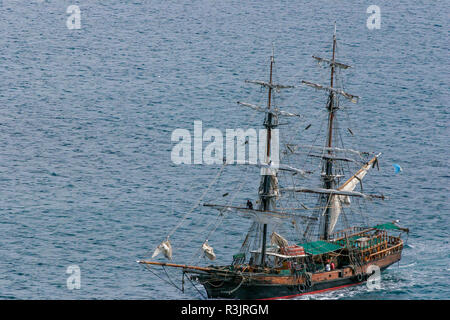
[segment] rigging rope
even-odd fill
[[[215,227],[208,233],[206,238],[205,241],[207,241],[210,237],[217,229],[221,224],[225,218],[229,211],[225,208],[220,210],[219,209],[219,213],[216,219],[217,222]],[[248,175],[244,175],[246,178],[242,180],[238,188],[234,194],[233,195],[231,199],[229,199],[227,206],[231,206],[234,200],[239,193],[243,186],[247,181],[248,177]],[[209,228],[213,222],[210,222],[205,229]],[[198,261],[201,257],[201,253],[200,255],[196,261]],[[250,166],[249,165],[246,169],[247,172]],[[203,250],[200,247],[199,251]],[[194,256],[195,258],[195,253]]]
[[[222,173],[224,169],[227,164],[228,163],[224,162],[219,171],[211,182],[198,200],[196,204],[190,209],[188,213],[186,213],[179,223],[171,230],[167,236],[167,239],[180,227],[189,215],[191,215],[194,210],[199,206],[203,199],[205,197],[209,190],[215,183]]]

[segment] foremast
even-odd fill
[[[263,175],[262,179],[262,183],[263,193],[260,194],[260,200],[263,212],[270,210],[270,199],[272,195],[270,193],[272,180],[270,175]],[[271,148],[271,130],[277,125],[272,122],[272,114],[268,112],[266,116],[266,121],[263,123],[267,131],[266,146],[266,163],[269,163]],[[268,93],[267,110],[270,111],[271,106],[272,92],[273,66],[274,62],[274,58],[273,53],[270,59],[270,69]],[[267,223],[264,223],[263,226],[262,245],[261,252],[261,258],[260,265],[264,267],[265,261],[266,248],[267,232]]]
[[[294,86],[287,86],[273,83],[274,54],[272,50],[272,54],[270,58],[270,65],[269,82],[257,81],[246,81],[246,82],[260,85],[268,88],[267,108],[264,110],[266,114],[264,125],[267,133],[266,138],[266,142],[265,163],[266,167],[261,167],[261,172],[262,176],[260,185],[259,200],[260,204],[259,211],[268,212],[273,208],[272,199],[276,196],[274,190],[277,186],[275,185],[276,177],[276,170],[272,168],[271,154],[272,150],[272,130],[278,126],[278,115],[299,116],[278,110],[272,110],[272,101],[273,89],[279,90],[285,88],[294,88]],[[265,262],[267,241],[267,223],[263,223],[262,237],[261,256],[259,263],[260,266],[264,266]],[[263,109],[249,104],[238,102],[240,104],[250,107],[259,111],[264,111],[260,109]]]

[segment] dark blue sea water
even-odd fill
[[[155,247],[196,202],[220,167],[209,165],[174,165],[170,159],[172,131],[177,128],[193,129],[193,120],[201,120],[205,128],[244,128],[263,121],[250,111],[236,106],[236,100],[263,102],[261,92],[242,83],[247,79],[267,79],[269,58],[274,44],[276,60],[276,79],[282,82],[299,84],[302,79],[326,83],[329,76],[312,61],[311,55],[330,56],[333,22],[337,20],[338,58],[354,67],[345,73],[346,90],[361,96],[360,102],[347,108],[354,135],[347,144],[357,149],[383,152],[380,171],[370,175],[366,188],[372,186],[388,195],[389,200],[372,204],[368,213],[375,222],[398,219],[411,230],[401,261],[382,274],[382,289],[369,292],[365,285],[307,297],[303,299],[450,299],[449,214],[449,23],[450,13],[447,1],[230,1],[196,0],[192,1],[0,0],[0,299],[199,299],[200,295],[192,288],[184,295],[152,275],[136,263],[137,259],[148,258]],[[203,210],[192,215],[173,237],[174,262],[189,262],[195,254],[205,226],[216,214]],[[231,215],[210,239],[220,263],[228,263],[238,248],[250,222]],[[284,96],[290,110],[312,118],[325,103],[324,95],[302,87]],[[242,169],[230,168],[211,193],[233,189],[243,178]],[[81,8],[81,30],[68,30],[66,8],[73,3]],[[381,29],[368,30],[366,8],[373,4],[381,7]],[[66,268],[77,264],[81,271],[81,289],[68,290]],[[258,172],[254,170],[237,201],[255,196],[259,180]],[[298,134],[298,141],[309,141],[311,132]],[[401,164],[403,172],[394,175],[393,163]]]

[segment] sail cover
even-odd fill
[[[333,195],[330,200],[331,210],[331,214],[329,223],[328,228],[328,234],[331,234],[337,222],[339,216],[342,210],[342,206],[349,206],[351,202],[349,196],[343,195]],[[374,163],[377,159],[378,155],[377,155],[360,169],[360,170],[336,190],[343,191],[353,191],[358,184],[365,176]]]

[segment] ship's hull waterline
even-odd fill
[[[208,298],[237,299],[244,300],[248,299],[252,300],[259,299],[289,299],[304,295],[313,294],[347,287],[361,284],[366,282],[368,276],[365,272],[370,265],[377,265],[381,272],[401,259],[401,251],[381,259],[368,263],[362,266],[363,271],[359,276],[354,274],[349,267],[350,273],[346,268],[332,271],[313,274],[312,281],[308,283],[293,276],[272,276],[256,277],[249,282],[245,281],[238,275],[213,281],[208,281],[200,275],[197,279],[205,288]],[[345,275],[340,278],[340,273]],[[322,279],[318,281],[313,281],[316,279]],[[329,277],[331,280],[324,280]],[[346,274],[351,273],[351,275]]]

